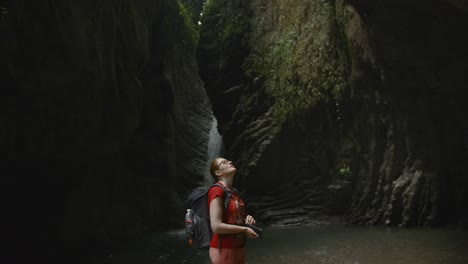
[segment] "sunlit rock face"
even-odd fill
[[[321,213],[345,214],[350,222],[412,226],[467,225],[468,213],[462,202],[467,200],[467,172],[462,168],[467,159],[467,122],[464,117],[467,113],[467,52],[468,36],[463,33],[468,24],[466,12],[454,1],[284,1],[255,1],[216,1],[205,14],[198,54],[202,54],[200,68],[225,140],[227,156],[235,161],[239,169],[238,181],[257,217],[265,223],[298,224],[315,221]]]
[[[172,1],[133,1],[74,1],[70,3],[39,1],[13,3],[1,8],[0,27],[1,40],[0,73],[2,92],[0,99],[0,147],[2,155],[2,175],[9,179],[4,186],[12,201],[4,213],[19,232],[13,235],[24,250],[29,240],[40,255],[54,256],[69,251],[79,250],[81,256],[91,249],[99,250],[112,242],[127,239],[151,230],[159,230],[181,225],[184,211],[184,200],[187,190],[204,180],[208,136],[213,118],[211,108],[200,78],[194,56],[197,39],[196,31],[191,26],[182,6]]]

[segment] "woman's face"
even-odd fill
[[[223,158],[219,158],[218,161],[218,168],[217,170],[224,174],[231,172],[235,172],[236,170],[236,169],[232,162],[228,160]]]

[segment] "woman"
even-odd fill
[[[220,187],[211,187],[208,193],[208,203],[210,214],[211,228],[214,234],[210,243],[210,258],[213,264],[245,264],[245,237],[257,238],[258,234],[251,229],[242,225],[243,223],[255,225],[255,219],[249,215],[245,217],[245,207],[244,203],[237,192],[232,189],[233,181],[236,171],[232,162],[223,158],[217,158],[211,162],[210,171],[212,176],[218,184],[222,185],[227,191],[231,191],[231,196],[228,207],[224,210],[224,190]]]

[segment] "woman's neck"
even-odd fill
[[[220,182],[226,187],[230,189],[232,189],[233,185],[233,179],[231,178],[222,178],[224,179],[219,179]]]

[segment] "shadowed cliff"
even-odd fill
[[[6,205],[3,215],[12,229],[10,245],[23,251],[34,250],[29,254],[15,253],[15,258],[28,255],[53,259],[65,255],[81,256],[93,251],[103,254],[106,248],[153,230],[161,230],[181,225],[180,215],[185,211],[183,202],[187,191],[204,180],[208,135],[213,116],[209,102],[199,77],[194,55],[198,37],[188,12],[181,3],[165,1],[76,1],[72,3],[63,3],[56,1],[21,2],[2,5],[0,25],[1,42],[0,71],[2,94],[0,101],[0,147],[2,155],[2,174],[6,181],[3,185]]]

